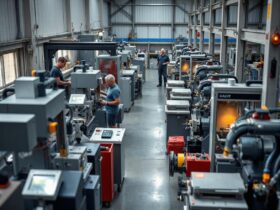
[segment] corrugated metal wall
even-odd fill
[[[89,1],[90,13],[90,28],[93,29],[99,29],[101,26],[100,18],[100,14],[99,10],[100,8],[99,4],[99,0],[91,0]]]
[[[171,6],[172,2],[171,0],[135,0],[135,28],[136,38],[149,38],[172,38],[172,31],[171,27],[173,7]],[[112,23],[126,23],[125,25],[117,25],[113,26],[112,30],[114,34],[116,34],[118,38],[127,38],[133,26],[126,25],[132,21],[122,12],[119,12],[111,18]],[[186,36],[186,29],[189,18],[187,14],[177,7],[175,9],[175,23],[186,24],[186,26],[175,26],[175,30],[174,37],[182,36]],[[181,0],[177,0],[176,3],[186,10],[190,10],[189,1]],[[124,7],[124,9],[127,13],[131,14],[131,5],[129,5]],[[117,2],[120,6],[124,4],[127,0],[122,0]],[[114,13],[118,8],[117,6],[113,4],[112,13]],[[145,25],[145,23],[155,23],[155,25]],[[163,6],[160,4],[168,4],[168,6]],[[151,5],[155,3],[157,5]],[[169,23],[171,25],[165,25]]]
[[[129,18],[122,12],[120,12],[116,13],[112,18],[111,21],[114,22],[129,23],[131,22]],[[126,6],[122,9],[125,11],[129,13],[130,15],[131,13],[131,6]],[[112,14],[118,10],[118,7],[116,5],[112,4]],[[123,5],[123,4],[128,1],[126,0],[120,0],[116,1],[119,5]]]
[[[66,9],[66,4],[65,0],[50,0],[46,1],[38,0],[33,0],[32,2],[36,11],[35,12],[35,19],[37,26],[38,24],[37,35],[40,36],[53,35],[60,34],[67,31]]]
[[[86,29],[86,25],[85,8],[85,0],[78,0],[80,1],[75,0],[71,0],[70,3],[71,16],[72,24],[73,28],[75,32],[78,31],[83,31]]]
[[[15,0],[0,0],[0,27],[0,42],[4,42],[11,41],[16,39],[17,31],[16,13],[15,4]]]
[[[109,7],[108,9],[108,4],[104,2],[103,3],[103,8],[102,19],[102,23],[103,27],[108,27],[109,23],[108,18],[108,11]]]
[[[264,5],[261,9],[259,6],[255,7],[255,6],[259,4],[259,1],[253,0],[249,0],[248,7],[249,11],[251,8],[251,10],[248,14],[248,24],[258,24],[259,22],[259,16],[262,11],[262,24],[266,24],[267,5],[267,1],[263,0],[263,5]]]

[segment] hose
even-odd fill
[[[236,83],[238,83],[238,81],[237,77],[233,76],[234,75],[222,74],[211,74],[207,76],[208,79],[212,77],[219,78],[217,79],[226,78],[228,79],[231,78],[235,79]]]
[[[267,159],[265,163],[264,170],[263,168],[263,173],[266,173],[271,174],[271,171],[272,165],[276,157],[278,156],[279,152],[279,144],[277,140],[276,143],[277,145],[276,146],[271,153]]]
[[[224,155],[227,156],[232,149],[233,144],[235,144],[238,138],[243,135],[249,133],[247,134],[262,135],[272,135],[270,134],[276,135],[280,135],[280,125],[279,121],[256,121],[251,119],[247,119],[239,122],[235,124],[234,125],[230,131],[227,136],[226,141],[224,152]]]

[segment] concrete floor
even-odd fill
[[[116,210],[183,210],[183,203],[177,200],[177,177],[169,178],[168,169],[168,156],[165,155],[165,114],[164,110],[165,100],[165,88],[156,88],[157,82],[157,70],[147,70],[147,80],[143,87],[143,96],[135,101],[134,105],[129,113],[125,114],[125,118],[122,127],[126,128],[126,133],[124,142],[125,150],[125,178],[122,190],[115,198],[109,209]]]

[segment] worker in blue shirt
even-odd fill
[[[59,88],[63,88],[71,86],[71,81],[67,80],[64,79],[61,69],[63,69],[65,67],[67,60],[65,57],[59,57],[57,61],[57,64],[54,66],[53,67],[50,72],[50,76],[56,79],[56,83]]]
[[[159,81],[157,87],[161,87],[162,85],[162,76],[164,79],[164,86],[166,86],[167,80],[167,65],[170,61],[169,56],[165,54],[165,50],[163,48],[160,50],[160,54],[157,59],[158,63],[157,62],[158,68],[158,79]]]
[[[115,77],[111,74],[110,74],[105,77],[106,86],[108,87],[107,93],[106,100],[102,100],[100,103],[105,106],[105,109],[107,113],[107,118],[109,127],[114,128],[116,128],[117,116],[118,116],[120,100],[120,90],[118,86],[115,81]]]

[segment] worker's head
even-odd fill
[[[66,64],[67,60],[65,57],[59,57],[57,61],[57,65],[55,65],[59,68],[64,68]]]
[[[165,53],[165,49],[163,47],[160,51],[160,55],[164,55]]]
[[[114,75],[110,74],[108,74],[105,78],[106,85],[109,87],[111,87],[115,85],[115,79]]]

